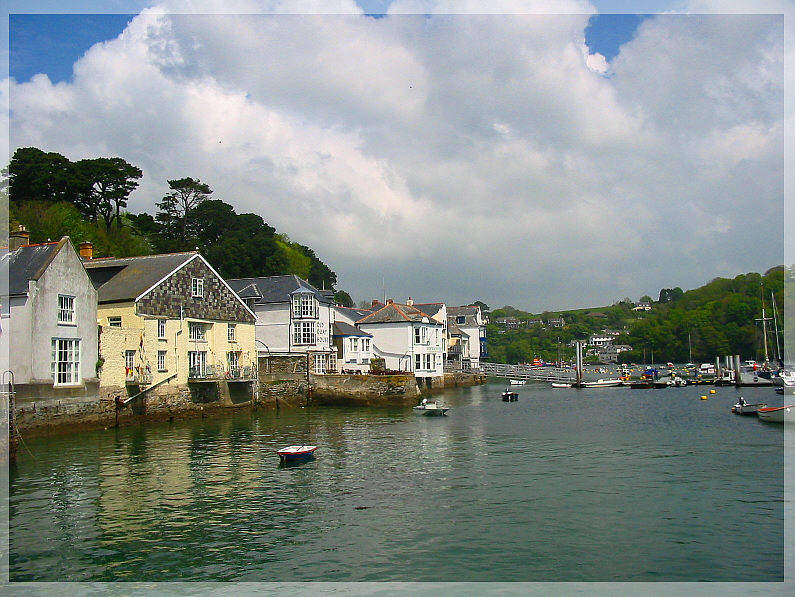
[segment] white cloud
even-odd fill
[[[168,5],[139,15],[119,39],[95,46],[76,64],[74,83],[53,85],[44,77],[11,86],[11,148],[32,145],[76,159],[92,155],[118,155],[144,169],[145,177],[129,204],[132,211],[153,211],[169,178],[191,176],[204,180],[240,213],[251,210],[294,239],[311,246],[338,274],[340,285],[359,300],[379,295],[383,276],[394,295],[456,303],[480,299],[534,310],[605,304],[627,296],[656,295],[661,286],[697,287],[730,266],[740,272],[764,269],[780,262],[781,243],[765,224],[783,213],[783,40],[776,16],[662,16],[647,20],[606,72],[604,59],[588,53],[583,40],[591,5],[574,1],[564,7],[571,15],[450,15],[452,4],[423,4],[423,15],[396,15],[380,19],[351,15],[168,14]],[[533,13],[540,5],[504,3],[495,11]],[[389,12],[407,11],[414,4],[394,2]],[[353,3],[340,3],[339,12],[358,12]],[[270,3],[267,7],[284,13],[285,3]],[[459,13],[475,6],[457,3]],[[748,205],[759,218],[747,218]]]

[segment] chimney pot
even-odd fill
[[[29,237],[30,235],[24,225],[19,225],[17,230],[9,234],[9,251],[16,251],[19,247],[29,244]]]
[[[79,254],[82,259],[87,260],[93,260],[93,244],[89,241],[85,241],[79,244]]]
[[[393,304],[393,299],[389,298],[391,299],[387,299],[387,305],[389,305]]]
[[[410,297],[408,297],[407,301],[407,305],[409,306],[413,306],[414,302],[412,298]]]

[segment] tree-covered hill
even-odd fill
[[[169,191],[157,204],[157,213],[131,213],[126,209],[129,195],[138,185],[143,171],[120,158],[99,158],[73,162],[59,154],[30,147],[16,150],[9,164],[9,226],[14,230],[20,223],[28,229],[33,243],[69,236],[77,244],[91,240],[96,257],[113,256],[120,257],[199,249],[218,272],[227,278],[296,274],[318,287],[333,290],[336,284],[336,273],[319,259],[311,248],[291,241],[286,234],[280,234],[259,215],[251,213],[237,214],[232,206],[221,200],[212,198],[213,190],[200,180],[189,177],[168,180]],[[351,302],[349,295],[341,290],[338,295],[344,303]]]
[[[623,332],[614,343],[631,345],[634,349],[619,356],[623,362],[648,362],[653,357],[656,362],[714,361],[715,357],[739,354],[744,358],[763,360],[765,355],[761,321],[763,302],[766,317],[773,318],[773,303],[776,307],[776,320],[768,321],[768,354],[771,361],[783,351],[783,314],[785,278],[788,285],[793,284],[794,271],[780,266],[768,270],[765,274],[751,273],[739,275],[732,279],[717,278],[699,288],[687,291],[678,288],[661,290],[659,300],[651,302],[651,311],[633,311],[633,304],[626,299],[611,306],[550,313],[532,314],[509,307],[493,310],[489,327],[489,344],[490,360],[497,362],[524,362],[536,357],[549,361],[572,358],[573,351],[569,345],[574,340],[587,340],[590,335],[609,329]],[[497,317],[515,317],[526,325],[517,330],[507,330],[495,324]],[[526,322],[538,319],[548,322],[550,317],[562,317],[567,324],[562,328],[551,328],[539,324],[527,328]],[[777,347],[774,323],[778,324],[779,331]]]

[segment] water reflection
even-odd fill
[[[452,409],[447,417],[418,417],[409,409],[330,408],[250,413],[29,441],[34,457],[22,455],[11,476],[11,574],[13,580],[391,580],[780,580],[783,568],[782,430],[728,414],[737,396],[727,394],[704,403],[683,391],[669,390],[664,404],[628,390],[550,391],[538,386],[521,387],[519,402],[503,403],[496,385],[452,390],[443,399]],[[280,467],[276,449],[299,442],[319,445],[316,458],[298,466]],[[764,553],[764,565],[736,568],[725,553]],[[607,566],[603,558],[605,545],[613,556]],[[662,407],[681,416],[659,416]]]

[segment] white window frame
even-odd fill
[[[75,319],[75,297],[70,295],[64,295],[58,294],[58,324],[74,325],[76,324]]]
[[[299,293],[292,296],[293,318],[297,319],[314,318],[318,318],[319,314],[319,307],[316,298],[311,293]]]
[[[188,322],[189,330],[189,340],[196,342],[206,342],[206,329],[204,324],[199,322]]]
[[[193,298],[204,298],[204,291],[203,278],[199,278],[193,277],[191,280],[191,294]]]
[[[157,368],[159,372],[166,372],[167,370],[166,362],[167,352],[166,350],[157,350]]]
[[[327,360],[324,354],[315,354],[314,359],[313,372],[317,374],[324,374],[326,371],[326,364]]]
[[[197,373],[199,373],[193,377],[202,378],[206,376],[207,358],[207,351],[188,351],[188,355],[189,375],[191,369],[198,369]]]
[[[158,339],[163,340],[167,339],[166,332],[166,319],[157,319],[157,335]]]
[[[355,338],[351,338],[351,348],[352,352],[358,352],[359,348],[358,343],[358,338],[354,337]]]
[[[125,368],[127,377],[134,375],[136,350],[125,350]]]
[[[80,358],[81,344],[80,339],[72,338],[52,338],[51,349],[51,373],[54,386],[66,386],[77,385],[81,383],[80,368]]]
[[[121,328],[122,326],[122,317],[120,316],[108,316],[107,321],[108,319],[108,327],[113,328]]]
[[[227,341],[230,342],[237,342],[236,333],[236,324],[229,323],[227,329]]]
[[[239,369],[240,351],[228,351],[227,354],[227,362],[230,373]]]
[[[421,363],[422,365],[421,358],[421,354],[417,353],[416,355],[415,353],[415,371],[419,371],[421,368]]]
[[[294,323],[293,334],[293,344],[299,346],[310,346],[316,344],[316,330],[314,321],[298,321]]]

